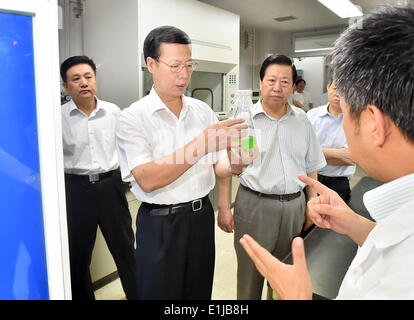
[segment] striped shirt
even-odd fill
[[[299,174],[307,174],[311,172],[316,171],[326,166],[326,161],[319,143],[311,124],[307,118],[305,112],[299,108],[288,105],[286,114],[279,120],[271,117],[264,111],[260,101],[252,107],[252,116],[260,154],[246,170],[240,175],[239,179],[241,184],[251,189],[262,193],[271,194],[286,194],[298,192],[304,188],[305,184],[298,179]]]
[[[404,204],[410,201],[414,200],[414,173],[408,175],[380,186],[365,193],[363,197],[363,201],[372,218],[377,221],[381,220],[387,217],[402,206]]]

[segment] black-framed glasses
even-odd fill
[[[156,60],[160,62],[161,62],[170,68],[171,72],[176,73],[182,72],[183,68],[186,68],[187,71],[191,72],[195,70],[198,63],[193,61],[182,64],[169,64],[159,59]]]

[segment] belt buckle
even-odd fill
[[[288,202],[289,200],[289,195],[285,194],[286,195],[281,195],[280,197],[280,201],[283,202]]]
[[[99,181],[99,174],[93,174],[89,175],[89,182],[94,183]]]
[[[192,211],[194,212],[198,211],[202,209],[202,199],[198,199],[193,201],[192,202]],[[199,206],[198,208],[194,206],[196,205],[194,204],[197,204],[198,202]]]

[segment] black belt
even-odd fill
[[[348,178],[344,176],[338,177],[331,177],[318,174],[318,181],[323,182],[323,181],[330,182],[349,182],[349,180]]]
[[[71,174],[65,173],[65,178],[75,179],[80,180],[91,183],[95,183],[110,177],[114,175],[115,173],[120,172],[119,169],[114,170],[103,173],[94,174],[88,175],[83,175]]]
[[[174,214],[188,212],[195,212],[200,211],[207,202],[209,196],[205,196],[205,197],[184,203],[170,205],[166,205],[152,204],[144,202],[141,204],[151,209],[150,214],[154,216],[166,216],[170,214]]]
[[[269,198],[281,201],[290,201],[300,197],[301,193],[301,191],[295,192],[297,193],[285,194],[280,194],[282,195],[274,194],[267,194],[258,192],[249,188],[245,186],[240,184],[240,186],[247,190],[252,192],[261,197]]]

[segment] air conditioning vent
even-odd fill
[[[293,20],[297,19],[296,17],[292,16],[284,16],[286,17],[281,17],[275,18],[273,19],[279,22],[284,22]]]

